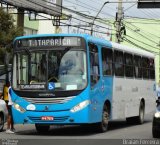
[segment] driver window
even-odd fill
[[[29,67],[28,69],[29,64],[29,60],[27,55],[22,55],[20,58],[20,75],[21,73],[20,78],[20,83],[23,84],[27,84],[28,82],[28,71]]]
[[[48,81],[51,82],[57,82],[58,80],[58,67],[59,61],[60,57],[59,59],[60,55],[59,57],[60,53],[59,52],[51,51],[50,51],[48,55]]]
[[[90,58],[90,72],[91,82],[91,86],[94,86],[98,81],[100,77],[99,64],[98,49],[98,48],[95,44],[89,43]]]
[[[46,54],[44,53],[32,53],[31,60],[31,72],[30,76],[31,74],[31,79],[30,84],[41,82],[45,82],[46,78],[47,65]]]

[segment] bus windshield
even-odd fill
[[[64,48],[66,49],[39,51],[35,51],[29,52],[29,50],[26,51],[16,52],[14,56],[13,75],[13,87],[14,89],[35,90],[48,90],[52,91],[52,90],[56,91],[61,90],[65,91],[72,90],[81,90],[85,88],[87,84],[86,52],[84,50],[68,48]]]

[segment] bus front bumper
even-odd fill
[[[16,124],[65,124],[79,124],[90,123],[89,115],[89,111],[88,107],[87,107],[82,110],[75,112],[71,112],[70,110],[66,111],[62,111],[50,112],[45,111],[41,112],[37,111],[26,111],[23,113],[22,113],[18,111],[13,107],[12,109],[13,113],[13,117],[15,125]]]

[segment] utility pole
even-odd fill
[[[19,27],[23,29],[24,32],[24,9],[18,8],[17,22],[17,27]],[[23,35],[23,34],[24,33],[20,34]]]
[[[159,52],[159,79],[157,80],[160,80],[160,49]]]
[[[118,0],[118,12],[116,14],[116,42],[119,43],[120,43],[121,33],[121,27],[122,17],[123,11],[122,4],[122,0]]]
[[[159,46],[159,79],[157,80],[160,80],[160,40],[159,43],[157,46]]]
[[[6,79],[5,77],[6,80],[6,84],[9,80],[9,74],[8,70],[9,64],[9,54],[7,50],[5,50],[5,53],[4,62],[6,77],[5,75]],[[6,49],[7,49],[7,48],[6,47]]]

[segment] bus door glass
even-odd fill
[[[101,118],[101,113],[100,113],[102,108],[102,104],[100,103],[102,103],[101,90],[101,82],[99,81],[100,79],[100,71],[99,58],[98,47],[94,44],[89,44],[90,58],[90,84],[91,88],[90,92],[91,102],[93,102],[91,109],[92,108],[97,108],[89,114],[92,116],[90,116],[92,120],[97,121]],[[95,115],[96,114],[98,115]]]
[[[29,60],[28,55],[24,55],[26,54],[22,55],[21,56],[19,59],[20,65],[19,69],[20,67],[20,75],[21,73],[20,78],[20,83],[27,84],[28,84],[28,73],[29,67],[28,63],[29,65]]]

